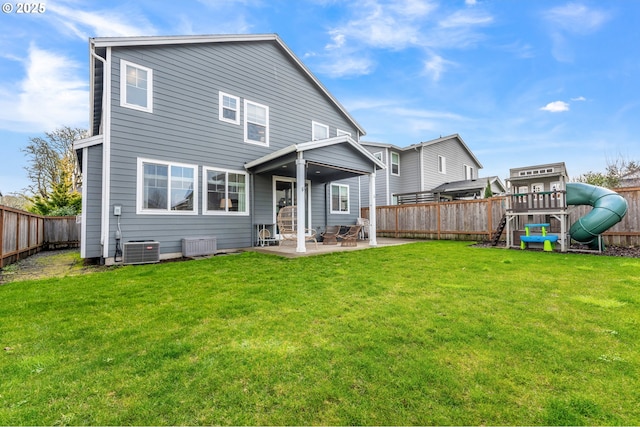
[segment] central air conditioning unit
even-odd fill
[[[194,257],[211,255],[215,255],[217,252],[217,238],[214,236],[204,236],[202,237],[191,237],[182,239],[182,253],[184,257]]]
[[[159,250],[159,242],[155,241],[130,241],[123,244],[123,264],[136,264],[155,263],[159,262],[160,253]]]

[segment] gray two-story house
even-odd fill
[[[83,176],[83,196],[81,254],[83,258],[99,258],[108,263],[117,261],[124,243],[138,241],[158,241],[161,259],[181,256],[185,238],[214,235],[219,249],[253,246],[259,227],[270,227],[274,234],[277,211],[285,205],[298,205],[298,223],[319,231],[328,225],[355,223],[360,214],[361,177],[367,177],[367,194],[375,193],[376,174],[385,169],[384,164],[359,143],[365,131],[276,34],[253,35],[90,38],[90,136],[75,145]],[[305,252],[305,235],[298,235],[296,251]],[[374,219],[368,243],[376,245]],[[367,206],[375,214],[375,197]]]
[[[482,165],[458,133],[432,140],[411,145],[403,148],[390,144],[363,141],[362,144],[378,159],[386,165],[386,169],[376,176],[376,205],[390,205],[399,203],[404,194],[409,200],[417,193],[428,193],[431,198],[434,194],[445,199],[452,197],[459,198],[465,194],[473,195],[481,194],[488,181],[494,192],[505,192],[504,186],[498,177],[478,178],[478,173]],[[363,203],[369,203],[369,195],[364,191]]]

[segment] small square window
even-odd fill
[[[349,186],[341,184],[332,184],[331,189],[331,213],[349,213],[350,210],[349,205]]]
[[[313,121],[312,122],[312,139],[313,141],[318,140],[325,139],[329,138],[329,127],[326,125]]]
[[[239,97],[227,94],[223,92],[219,92],[219,120],[227,122],[234,124],[240,124],[240,101]]]

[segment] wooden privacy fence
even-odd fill
[[[69,217],[45,217],[0,205],[0,268],[45,249],[63,247],[77,247],[80,242],[80,229],[75,216]]]
[[[377,218],[376,225],[377,234],[382,237],[419,238],[438,240],[459,240],[478,241],[489,240],[506,212],[507,201],[505,196],[486,199],[386,206],[377,206],[376,211]],[[627,200],[629,210],[623,220],[608,230],[603,235],[605,244],[624,246],[640,246],[640,188],[624,188],[614,190]],[[593,209],[588,206],[568,206],[569,226]],[[361,215],[369,219],[369,208],[363,208]]]

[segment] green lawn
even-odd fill
[[[465,242],[434,241],[407,245],[291,259],[256,253],[222,256],[203,260],[115,268],[109,271],[60,279],[14,282],[0,287],[0,425],[140,425],[220,424],[227,425],[432,425],[640,425],[640,259],[471,247]]]

